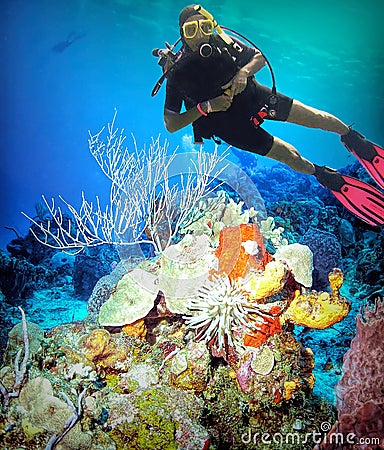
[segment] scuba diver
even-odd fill
[[[167,79],[164,112],[164,121],[167,130],[172,133],[192,124],[196,143],[202,143],[203,138],[224,141],[230,145],[284,163],[297,172],[314,175],[323,186],[329,189],[342,204],[355,215],[370,225],[377,226],[384,224],[384,196],[381,191],[368,184],[354,178],[340,174],[336,170],[323,166],[318,166],[302,156],[294,146],[270,134],[260,126],[264,120],[284,121],[337,133],[345,146],[362,164],[376,182],[384,189],[384,150],[367,140],[360,134],[331,114],[306,105],[277,91],[273,71],[269,61],[256,45],[240,34],[218,24],[210,13],[199,5],[191,5],[184,8],[179,15],[180,37],[172,47],[167,43],[166,50],[154,49],[153,54],[159,57],[164,72],[152,92],[155,96],[163,81]],[[258,83],[253,76],[267,64],[272,75],[273,87],[269,88]],[[181,48],[176,54],[172,51],[180,40]],[[181,112],[184,103],[185,111]]]
[[[56,52],[57,53],[61,53],[65,50],[76,41],[85,37],[86,37],[86,33],[80,32],[70,32],[64,41],[59,42],[52,47],[52,51]]]

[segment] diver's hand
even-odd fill
[[[209,100],[209,102],[211,106],[211,112],[217,112],[226,111],[230,107],[232,103],[232,99],[230,95],[224,94]]]
[[[245,88],[247,84],[247,82],[248,72],[242,69],[240,69],[234,77],[226,84],[222,86],[222,89],[229,89],[230,87],[230,96],[232,100],[235,95],[236,95],[240,94]]]

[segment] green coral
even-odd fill
[[[114,392],[120,393],[125,392],[119,386],[120,381],[121,381],[119,376],[115,374],[107,374],[105,378],[106,387],[110,389]]]

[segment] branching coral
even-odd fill
[[[48,210],[51,218],[44,222],[38,221],[23,213],[36,226],[30,230],[39,242],[53,248],[80,251],[85,248],[104,244],[129,245],[136,243],[152,243],[156,251],[160,252],[169,245],[192,209],[198,205],[200,199],[217,188],[215,182],[226,166],[218,167],[226,155],[219,155],[216,147],[213,153],[206,153],[200,149],[187,163],[185,174],[175,171],[174,167],[185,166],[185,160],[179,161],[186,156],[176,154],[176,150],[169,154],[167,142],[162,145],[159,139],[153,140],[148,149],[139,150],[136,145],[134,151],[129,151],[125,144],[124,130],[120,130],[115,126],[116,112],[112,121],[108,126],[107,135],[103,136],[104,128],[94,135],[90,134],[89,149],[102,171],[111,182],[109,197],[109,204],[103,207],[98,196],[94,203],[87,200],[83,193],[81,207],[77,209],[61,197],[60,199],[72,216],[71,221],[66,218],[62,208],[56,205],[54,199],[51,203],[43,196],[44,207]],[[179,181],[175,183],[169,180],[175,175],[179,175]]]
[[[274,217],[268,217],[267,219],[260,222],[260,231],[265,238],[270,240],[273,246],[277,249],[282,246],[288,245],[287,239],[283,238],[282,235],[285,231],[283,227],[276,227]]]
[[[20,311],[22,316],[23,339],[24,347],[24,356],[22,361],[20,364],[20,359],[23,349],[19,349],[17,353],[14,361],[14,365],[15,377],[13,386],[11,390],[4,386],[0,382],[0,391],[3,396],[5,406],[11,397],[18,397],[27,372],[27,364],[29,357],[30,352],[29,349],[29,341],[26,317],[23,309],[19,306]]]

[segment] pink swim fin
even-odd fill
[[[367,140],[359,133],[354,130],[350,129],[349,133],[341,137],[341,139],[346,148],[353,154],[382,189],[384,189],[384,149],[377,145]]]
[[[333,194],[343,205],[346,209],[366,223],[372,226],[380,226],[384,224],[384,194],[377,189],[370,185],[352,177],[340,174],[336,170],[323,166],[319,166],[315,165],[316,171],[314,175],[323,186],[331,190]]]

